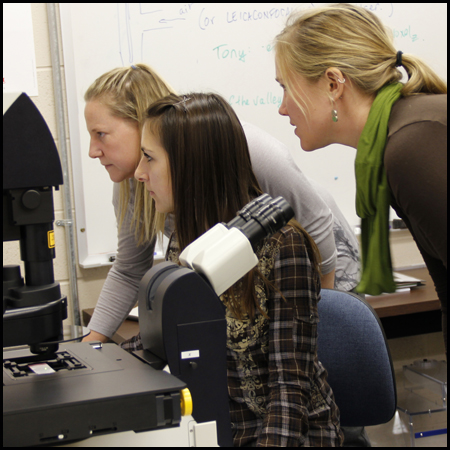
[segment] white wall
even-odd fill
[[[32,13],[39,95],[32,98],[47,122],[57,144],[56,112],[53,90],[52,67],[50,52],[46,7],[46,3],[32,3]],[[102,287],[108,273],[109,267],[86,269],[79,268],[76,258],[79,301],[81,310],[95,306]],[[414,243],[407,230],[391,234],[392,254],[394,267],[403,267],[413,265],[423,264],[423,260]],[[69,296],[69,303],[71,300],[68,285],[67,257],[65,241],[65,230],[61,227],[55,226],[56,244],[56,257],[54,262],[55,278],[61,285],[63,294]],[[16,264],[20,261],[19,246],[18,241],[3,243],[3,264]],[[61,191],[55,193],[54,199],[55,207],[55,220],[64,219]],[[66,120],[66,131],[69,140],[67,144],[70,151],[70,136]],[[70,189],[73,193],[73,185]],[[72,324],[71,317],[68,319]],[[64,72],[64,67],[60,68]]]

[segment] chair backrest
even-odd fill
[[[396,408],[396,391],[395,378],[390,354],[383,329],[378,317],[370,305],[355,294],[336,290],[322,289],[318,307],[319,315],[318,338],[318,358],[328,372],[328,381],[334,393],[341,415],[341,426],[370,426],[388,422],[394,415]]]

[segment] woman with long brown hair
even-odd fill
[[[326,379],[326,372],[317,357],[317,306],[320,296],[320,255],[315,243],[296,220],[292,220],[276,234],[260,243],[257,249],[258,265],[222,295],[221,299],[226,306],[228,383],[235,446],[339,446],[342,440],[339,424],[339,412]],[[183,97],[171,95],[154,103],[147,112],[142,134],[142,157],[135,174],[154,200],[155,214],[173,214],[174,230],[168,246],[167,259],[177,263],[180,252],[194,240],[217,223],[230,221],[242,207],[262,193],[253,171],[244,131],[234,111],[224,99],[215,94],[189,94]]]

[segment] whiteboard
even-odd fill
[[[134,3],[60,3],[64,58],[73,171],[79,262],[84,268],[111,264],[110,257],[116,253],[117,227],[111,200],[113,184],[103,166],[88,157],[89,139],[84,120],[84,92],[97,77],[113,68],[141,62],[151,65],[181,94],[190,91],[217,92],[229,101],[241,119],[259,126],[288,146],[296,162],[304,173],[328,189],[351,225],[360,224],[355,209],[354,149],[336,144],[308,154],[302,151],[287,117],[279,116],[278,109],[282,100],[282,90],[275,81],[273,39],[283,28],[287,17],[294,8],[311,8],[315,3],[238,4]],[[372,10],[394,31],[396,49],[422,57],[446,80],[447,74],[447,3],[365,3],[359,4]]]

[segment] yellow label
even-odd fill
[[[47,232],[48,238],[48,247],[50,248],[54,248],[55,246],[54,230],[51,230]]]

